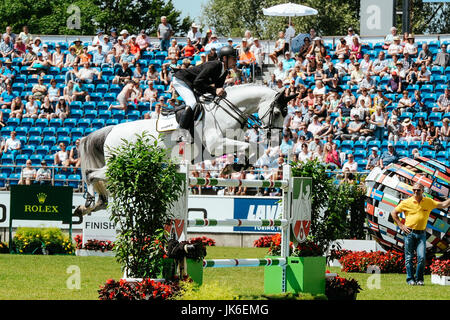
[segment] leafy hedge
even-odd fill
[[[12,241],[12,248],[14,252],[28,254],[74,254],[75,250],[75,247],[69,235],[65,234],[58,228],[34,228],[22,227],[18,228]]]

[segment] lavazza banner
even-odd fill
[[[263,197],[265,198],[251,197],[221,197],[211,196],[193,195],[189,197],[189,219],[280,219],[282,212],[282,205],[278,203],[280,198]],[[80,218],[74,215],[72,219],[72,230],[78,233],[82,231],[85,242],[87,239],[106,240],[114,241],[116,230],[114,224],[109,219],[109,214],[107,210],[102,210]],[[234,232],[251,233],[275,233],[281,231],[276,227],[236,227],[216,226],[214,227],[189,227],[187,232],[199,232],[230,233]],[[0,191],[0,228],[8,228],[10,215],[10,193],[6,191]],[[58,221],[21,220],[13,222],[13,227],[56,227],[67,230],[69,226]],[[85,200],[80,193],[73,194],[72,207],[72,212],[79,204],[84,204]]]

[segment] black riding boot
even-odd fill
[[[183,112],[180,119],[180,123],[179,123],[181,128],[189,131],[192,125],[193,120],[194,116],[194,112],[193,109],[188,106],[187,106]]]

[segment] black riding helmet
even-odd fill
[[[219,59],[222,60],[224,59],[222,58],[226,56],[237,57],[237,54],[235,49],[231,46],[225,46],[221,48],[218,54]]]

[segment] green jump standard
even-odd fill
[[[291,293],[299,293],[299,292],[315,294],[325,294],[325,287],[326,257],[288,257],[286,268],[286,292]],[[279,266],[266,266],[264,269],[264,294],[277,294],[282,293],[282,285],[283,267]]]

